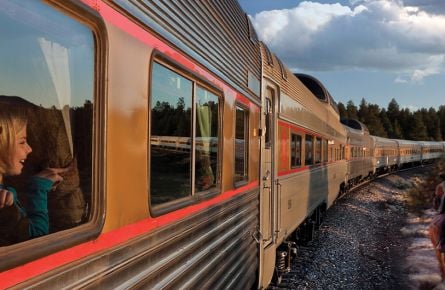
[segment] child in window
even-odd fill
[[[49,230],[49,226],[47,204],[47,194],[57,183],[63,180],[62,174],[68,169],[54,168],[48,168],[32,177],[27,184],[28,191],[22,193],[26,202],[23,206],[19,201],[15,189],[4,184],[4,177],[18,175],[22,173],[23,167],[28,155],[33,151],[27,141],[27,121],[25,115],[16,108],[2,105],[0,112],[0,246],[8,245],[29,239],[48,234]]]

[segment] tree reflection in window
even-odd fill
[[[151,117],[150,158],[150,186],[151,204],[155,206],[182,198],[191,196],[196,192],[204,191],[216,188],[218,181],[218,152],[219,118],[219,100],[216,95],[203,88],[198,86],[191,80],[187,79],[158,63],[154,63],[152,72]],[[193,177],[195,181],[193,187],[191,186]]]
[[[191,110],[192,90],[193,86],[191,81],[156,63],[153,65],[151,101],[152,103],[151,116],[150,168],[151,172],[150,178],[151,200],[152,206],[191,195],[191,151]]]

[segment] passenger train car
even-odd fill
[[[397,163],[398,168],[401,168],[405,166],[410,166],[414,165],[419,164],[422,162],[422,145],[424,145],[420,142],[413,141],[407,140],[395,140],[397,143],[399,160],[398,158],[398,165]]]
[[[27,179],[44,168],[66,168],[63,178],[47,195],[49,234],[23,240],[14,235],[14,226],[7,217],[7,211],[18,205],[0,209],[0,288],[58,289],[63,288],[144,288],[150,289],[183,288],[239,289],[264,288],[287,271],[298,244],[308,240],[340,193],[368,178],[410,164],[421,163],[438,158],[444,151],[444,143],[392,140],[371,136],[363,124],[352,128],[342,124],[334,100],[321,83],[311,76],[292,73],[257,37],[249,19],[236,1],[153,1],[95,0],[69,1],[0,0],[0,110],[21,110],[27,117],[27,138],[33,152],[26,158],[21,175],[4,177],[3,183],[16,189],[25,209],[29,201],[20,194],[28,190]]]
[[[358,184],[365,179],[374,175],[375,165],[372,158],[373,149],[375,145],[367,127],[362,123],[356,120],[345,119],[340,121],[344,124],[347,131],[347,149],[346,158],[348,162],[347,188],[350,188]]]

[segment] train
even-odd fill
[[[24,289],[100,288],[109,289],[264,289],[288,271],[292,259],[298,251],[298,245],[309,241],[328,210],[342,194],[365,181],[405,167],[423,164],[444,157],[445,142],[394,140],[370,135],[365,125],[355,120],[341,120],[334,99],[320,81],[309,75],[294,73],[258,38],[249,18],[236,0],[217,1],[67,0],[0,0],[0,61],[0,109],[13,105],[23,109],[28,115],[28,139],[33,151],[25,161],[22,175],[5,179],[20,192],[25,179],[44,167],[71,167],[70,171],[56,189],[48,193],[49,234],[0,247],[0,288]]]

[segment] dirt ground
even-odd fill
[[[427,168],[419,168],[390,175],[372,182],[344,196],[329,209],[327,218],[313,241],[307,247],[301,247],[299,255],[294,263],[286,288],[293,289],[445,289],[445,284],[442,284],[439,268],[431,242],[427,234],[431,218],[437,213],[432,209],[417,210],[407,205],[409,191],[418,186],[429,172]]]

